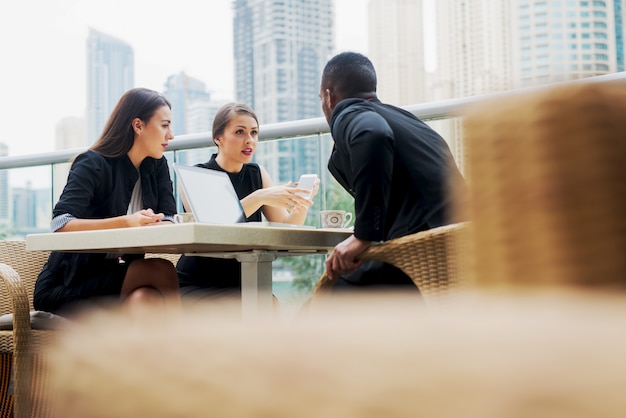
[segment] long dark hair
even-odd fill
[[[255,119],[258,126],[258,119],[254,111],[250,107],[245,104],[232,102],[224,105],[219,109],[214,118],[212,130],[212,138],[215,144],[215,139],[223,134],[226,127],[232,118],[236,115],[241,114],[250,116]]]
[[[127,154],[133,145],[135,134],[132,125],[132,121],[136,118],[140,118],[145,124],[150,120],[158,108],[167,105],[171,110],[171,104],[162,93],[152,90],[144,88],[134,88],[124,93],[111,114],[99,139],[89,148],[107,157],[119,157]]]

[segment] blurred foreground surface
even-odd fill
[[[167,314],[149,311],[135,313],[132,320],[120,312],[93,314],[64,331],[50,352],[51,381],[59,417],[77,417],[316,417],[604,417],[623,416],[626,410],[626,326],[626,293],[594,290],[550,290],[534,291],[490,291],[461,293],[451,297],[448,303],[426,310],[417,299],[388,294],[319,301],[289,323],[272,319],[242,322],[237,305],[215,305]]]

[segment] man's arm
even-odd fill
[[[376,113],[371,111],[364,111],[354,116],[348,123],[344,132],[345,144],[350,161],[352,172],[346,174],[352,176],[353,189],[355,193],[355,220],[354,235],[345,240],[337,245],[326,261],[326,272],[331,280],[343,275],[350,273],[358,268],[362,262],[355,259],[371,245],[373,241],[382,241],[384,237],[384,231],[385,219],[391,184],[395,143],[392,130],[384,119]]]
[[[360,239],[370,241],[380,241],[384,239],[384,229],[386,213],[391,187],[395,143],[392,130],[384,119],[377,113],[369,111],[360,113],[351,120],[347,130],[347,144],[353,176],[352,182],[355,195],[355,236]]]

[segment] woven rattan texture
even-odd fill
[[[32,408],[32,418],[45,418],[54,416],[53,409],[53,404],[49,401],[48,390],[49,380],[44,361],[44,357],[36,354],[33,361],[33,375],[36,379],[33,379],[30,401]],[[10,354],[0,354],[0,417],[4,418],[13,417],[13,396],[8,393],[10,382],[13,356]]]
[[[32,406],[32,417],[43,418],[51,418],[57,416],[54,412],[54,404],[51,398],[50,380],[49,375],[48,366],[46,362],[47,357],[42,355],[35,355],[33,362],[33,378],[31,394],[30,398]],[[47,331],[46,334],[51,335],[55,333]],[[51,342],[47,345],[50,346]]]
[[[0,331],[0,348],[2,355],[6,354],[13,364],[14,376],[14,395],[9,398],[16,417],[45,417],[50,416],[46,398],[46,385],[47,375],[43,369],[40,356],[32,354],[49,345],[55,334],[51,331],[35,331],[30,329],[30,320],[29,311],[33,309],[32,304],[33,291],[36,278],[48,257],[49,252],[30,252],[26,250],[24,241],[0,241],[0,270],[1,282],[0,305],[1,313],[14,313],[14,331]],[[6,405],[9,399],[3,391],[0,403]]]
[[[622,84],[585,83],[563,86],[510,98],[489,101],[473,109],[465,118],[464,131],[468,175],[470,182],[471,239],[468,248],[475,263],[475,270],[466,278],[480,285],[565,285],[624,285],[626,281],[626,108],[626,85]]]
[[[2,353],[0,356],[0,417],[11,417],[12,413],[13,397],[8,394],[9,389],[12,365],[12,354]]]
[[[147,258],[161,258],[170,261],[175,267],[177,263],[179,258],[180,258],[180,254],[160,253],[148,253],[144,256]]]
[[[42,267],[48,259],[49,252],[45,251],[26,251],[24,240],[15,240],[13,241],[0,241],[0,262],[4,263],[12,267],[18,274],[21,281],[25,288],[28,295],[30,305],[29,309],[32,310],[32,298],[36,279]],[[0,314],[4,314],[13,312],[10,300],[4,296],[0,298]]]
[[[458,284],[458,266],[457,249],[463,232],[467,227],[467,223],[459,223],[440,227],[387,241],[381,244],[371,247],[362,254],[360,258],[364,260],[375,260],[391,264],[403,270],[413,281],[419,289],[425,300],[434,300],[447,293]],[[335,283],[329,280],[325,272],[318,282],[314,290],[315,295],[321,294]]]

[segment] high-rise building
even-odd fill
[[[55,131],[55,150],[77,149],[85,147],[85,119],[81,117],[64,117],[56,124]],[[71,163],[55,164],[53,168],[53,202],[57,202],[66,183]]]
[[[132,48],[128,43],[90,28],[87,43],[87,76],[86,141],[85,146],[90,145],[97,140],[111,112],[124,92],[134,87],[134,53]]]
[[[511,21],[511,9],[515,1],[505,0],[472,1],[466,0],[438,0],[436,4],[437,40],[437,83],[447,85],[446,90],[450,96],[444,98],[459,98],[512,89],[513,83],[512,37],[515,29]]]
[[[458,0],[437,0],[437,56],[438,66],[434,83],[440,99],[465,97],[524,87],[613,73],[624,69],[624,0],[575,0],[549,1],[527,0],[492,0],[480,1]],[[461,137],[461,124],[454,122],[453,136]],[[462,141],[456,141],[456,155],[463,155]]]
[[[234,0],[234,47],[236,82],[236,97],[254,108],[262,123],[281,122],[322,116],[318,95],[321,70],[332,52],[334,40],[332,0],[320,0],[302,1],[290,0],[278,2],[271,0]]]
[[[85,146],[84,142],[85,132],[85,121],[83,117],[69,116],[61,119],[55,126],[55,150],[62,150],[76,148],[81,148]]]
[[[236,96],[238,101],[248,104],[255,110],[262,124],[312,118],[322,116],[319,98],[319,87],[321,72],[334,47],[333,0],[287,0],[278,2],[271,0],[234,0],[234,47]],[[299,140],[295,141],[279,141],[269,144],[260,144],[254,160],[263,165],[277,182],[296,181],[301,173],[319,171],[319,148],[314,141]]]
[[[436,48],[434,39],[426,39],[424,19],[432,19],[432,16],[425,16],[424,0],[370,0],[368,4],[368,55],[376,68],[377,78],[377,95],[384,102],[399,106],[412,105],[451,97],[450,93],[452,82],[441,75],[428,72],[426,68],[426,50]],[[462,153],[461,145],[456,142],[458,128],[455,121],[444,120],[428,122],[448,143],[455,157]]]
[[[623,34],[624,0],[578,0],[548,1],[526,0],[492,0],[476,2],[465,0],[437,0],[437,41],[439,81],[446,80],[452,84],[451,97],[462,97],[494,92],[520,87],[570,80],[622,71],[624,67],[624,38]]]
[[[511,21],[512,8],[515,1],[500,0],[473,1],[469,0],[436,0],[436,36],[437,68],[432,80],[431,90],[437,100],[466,97],[508,90],[514,86],[513,69],[512,37],[515,29]],[[464,152],[462,137],[462,125],[460,119],[450,119],[439,123],[438,127],[450,144],[460,169],[464,171]]]
[[[165,85],[165,95],[172,105],[172,129],[176,135],[211,132],[213,120],[218,110],[226,101],[213,99],[211,93],[207,91],[205,83],[198,79],[189,76],[183,72],[169,76]],[[193,152],[193,159],[187,158],[190,153],[179,153],[178,163],[191,164],[207,161],[210,157],[211,150],[200,149]],[[213,145],[207,142],[207,147]]]
[[[425,63],[424,29],[422,13],[423,9],[422,0],[369,0],[368,11],[368,55],[376,68],[378,83],[377,93],[381,100],[400,106],[419,103],[427,101]]]
[[[623,71],[624,66],[623,11],[623,0],[557,1],[540,1],[518,0],[514,13],[513,27],[517,28],[514,37],[515,68],[516,76],[522,86],[527,86],[582,78]]]
[[[12,226],[14,233],[18,236],[24,236],[30,233],[36,233],[49,232],[50,224],[50,215],[52,208],[49,189],[36,189],[32,188],[30,182],[24,187],[17,187],[12,189]]]
[[[199,103],[207,103],[211,101],[211,95],[206,89],[205,83],[182,72],[177,74],[171,75],[167,78],[164,94],[170,102],[172,106],[172,128],[176,135],[201,132],[190,128],[190,108],[194,107]],[[203,126],[203,132],[210,131],[210,123],[207,122],[207,126]],[[206,115],[208,119],[212,115]],[[198,121],[194,121],[196,126]]]

